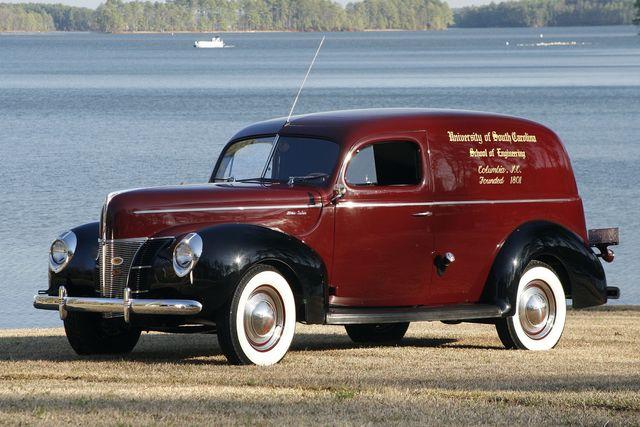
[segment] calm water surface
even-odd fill
[[[193,35],[113,35],[73,34],[0,35],[0,244],[0,327],[60,326],[56,313],[31,309],[32,294],[46,286],[48,245],[58,232],[98,218],[105,195],[113,190],[144,186],[206,181],[222,145],[238,128],[255,121],[285,115],[320,36],[316,34],[227,34],[223,38],[235,48],[214,50],[192,49]],[[632,26],[587,28],[450,30],[445,32],[361,33],[329,34],[298,108],[299,113],[337,109],[379,107],[432,107],[483,110],[524,116],[548,125],[562,137],[570,154],[585,205],[588,227],[620,226],[622,239],[615,263],[605,266],[610,284],[622,287],[621,303],[640,304],[640,194],[638,166],[640,157],[640,39]],[[530,46],[539,42],[577,42],[570,46]]]

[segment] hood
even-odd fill
[[[281,184],[215,183],[217,184],[188,185],[146,188],[113,193],[108,196],[103,211],[103,219],[101,223],[101,236],[109,240],[131,238],[176,236],[212,225],[224,223],[248,223],[261,225],[294,235],[304,235],[311,231],[318,222],[322,209],[321,194],[314,187],[291,187]]]

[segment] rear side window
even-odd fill
[[[417,185],[421,180],[421,172],[420,151],[417,144],[410,142],[383,142],[370,145],[357,151],[350,162],[346,174],[346,180],[350,185],[359,186],[378,186]]]

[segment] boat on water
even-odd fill
[[[209,40],[199,41],[195,41],[194,46],[194,47],[199,48],[222,48],[226,46],[224,42],[221,37],[217,36],[216,36]]]

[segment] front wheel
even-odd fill
[[[104,319],[100,314],[94,313],[68,312],[64,322],[65,331],[68,341],[77,354],[82,355],[105,354],[125,354],[131,352],[137,343],[141,333],[140,329],[134,328],[125,323],[122,318]]]
[[[550,266],[538,261],[532,261],[527,267],[518,284],[516,307],[514,315],[498,320],[496,326],[499,337],[506,348],[511,349],[540,350],[549,350],[556,346],[561,337],[564,328],[566,317],[566,303],[564,289],[558,276]]]
[[[404,323],[378,324],[363,324],[345,325],[346,332],[353,342],[360,343],[391,343],[400,341],[404,336],[409,326],[408,322]]]
[[[273,365],[284,357],[289,348],[294,336],[296,321],[296,309],[294,296],[286,279],[274,268],[263,264],[250,269],[240,281],[230,302],[219,312],[217,320],[217,331],[220,347],[230,363],[241,365],[251,364],[262,365]]]

